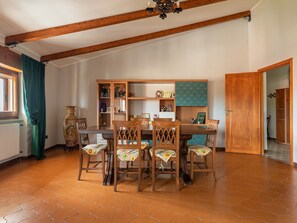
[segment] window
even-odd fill
[[[7,74],[0,72],[0,119],[14,118],[18,118],[18,108],[17,104],[18,100],[17,93],[17,74]]]

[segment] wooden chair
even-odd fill
[[[150,147],[150,141],[152,140],[146,139],[141,141],[143,151],[142,149],[142,158],[147,161],[149,167],[149,157],[148,155]],[[147,127],[148,129],[150,122],[150,118],[134,118],[131,120],[136,121],[137,121],[141,122],[141,126],[143,127]],[[142,113],[145,114],[150,114],[148,113]],[[147,154],[144,153],[148,152],[147,153]]]
[[[215,167],[215,162],[216,146],[216,142],[217,134],[214,135],[207,135],[206,138],[205,145],[193,145],[188,148],[190,155],[190,167],[191,177],[193,181],[193,178],[194,172],[212,172],[215,180],[216,182]],[[207,120],[206,124],[206,128],[214,130],[216,130],[217,132],[218,128],[219,120]],[[203,160],[202,164],[204,164],[205,168],[199,168],[199,164],[201,164],[201,162],[194,162],[195,157],[199,157]],[[212,156],[212,160],[211,158],[212,163],[211,167],[208,167],[207,162],[207,158],[208,154]],[[196,165],[198,168],[194,169]]]
[[[78,181],[79,179],[80,181],[81,177],[82,170],[86,170],[87,173],[90,170],[98,170],[99,168],[98,166],[101,162],[102,166],[102,176],[106,175],[105,174],[105,153],[107,145],[105,144],[90,144],[88,134],[82,133],[78,133],[79,147],[79,166]],[[87,127],[87,123],[86,118],[79,118],[77,122],[77,127],[78,131],[81,129],[86,129]],[[85,155],[87,159],[86,167],[84,167],[84,159]],[[97,155],[101,154],[101,160],[99,160]]]
[[[172,118],[154,118],[154,121],[164,121],[169,122],[167,121],[172,121]]]
[[[132,118],[129,120],[133,121],[137,121],[141,122],[141,125],[144,126],[149,126],[150,118]]]
[[[179,153],[180,131],[180,121],[171,122],[173,121],[155,121],[152,123],[153,127],[153,145],[151,149],[150,148],[150,152],[152,159],[152,190],[155,191],[156,174],[175,174],[176,178],[176,191],[180,190],[179,189]],[[159,170],[159,168],[156,168],[156,161],[175,162],[175,169],[171,165],[170,169]]]
[[[114,191],[117,191],[118,177],[119,174],[138,174],[138,185],[137,190],[140,191],[142,172],[142,161],[141,154],[142,150],[141,145],[141,121],[117,121],[113,120],[114,130]],[[137,161],[137,167],[133,166],[134,167],[129,167],[129,165],[126,165],[126,168],[119,168],[119,161],[126,162],[132,162]]]

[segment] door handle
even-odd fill
[[[229,109],[225,109],[226,116],[228,116],[230,112],[233,112],[233,110]]]

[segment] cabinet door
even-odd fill
[[[111,127],[112,125],[112,121],[115,120],[127,120],[127,99],[126,95],[127,89],[127,82],[99,82],[98,85],[98,124],[102,127]]]
[[[114,84],[113,82],[112,93],[112,104],[111,108],[113,116],[112,115],[112,120],[123,120],[121,121],[127,120],[127,94],[126,96],[127,90],[127,82],[115,82]]]
[[[111,97],[111,83],[98,83],[98,106],[97,110],[98,116],[98,122],[99,126],[104,127],[110,127],[111,125],[112,116],[111,109],[112,104]]]
[[[176,106],[207,106],[208,104],[208,83],[206,82],[176,82],[176,90],[175,88],[176,94]]]

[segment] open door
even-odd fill
[[[225,74],[225,99],[226,121],[226,152],[231,152],[253,154],[261,154],[262,150],[262,138],[261,105],[261,85],[262,77],[260,73],[255,72],[251,73]]]

